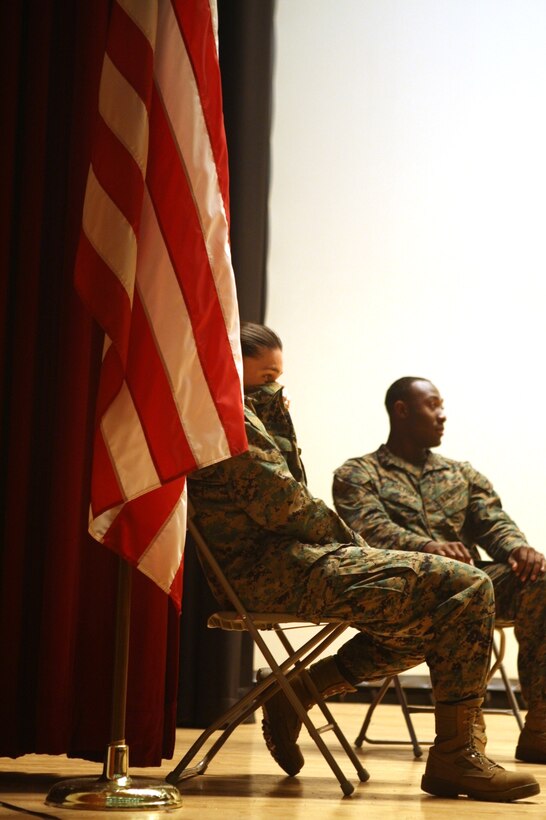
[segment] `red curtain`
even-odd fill
[[[17,756],[27,753],[63,753],[101,761],[109,741],[117,571],[117,559],[86,534],[91,432],[102,339],[77,298],[72,281],[109,11],[109,0],[1,3],[3,42],[1,73],[3,86],[0,131],[4,148],[0,151],[2,217],[0,221],[2,265],[0,304],[3,327],[0,345],[2,410],[0,483],[3,501],[0,567],[0,650],[3,660],[0,675],[0,756]],[[139,573],[134,573],[126,734],[132,766],[158,765],[163,757],[171,757],[174,746],[178,661],[178,617],[167,597]]]

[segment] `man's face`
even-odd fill
[[[404,402],[406,411],[405,426],[407,434],[414,444],[424,448],[436,447],[441,443],[446,417],[443,406],[443,400],[436,387],[428,381],[416,381],[411,385],[408,397]]]

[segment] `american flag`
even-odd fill
[[[75,278],[78,290],[105,335],[96,417],[91,490],[90,533],[151,578],[180,606],[182,557],[185,533],[185,474],[195,469],[221,460],[246,450],[242,401],[239,323],[229,244],[228,164],[222,112],[215,0],[117,0],[113,5],[99,92],[99,117],[86,190]]]

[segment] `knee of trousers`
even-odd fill
[[[491,605],[492,612],[494,610],[495,592],[493,582],[486,572],[474,566],[465,565],[466,569],[465,577],[469,588],[471,588],[486,601]]]
[[[472,571],[467,574],[468,586],[466,593],[469,599],[473,602],[471,606],[474,608],[474,603],[479,609],[479,613],[492,624],[495,616],[495,593],[493,584],[491,579],[484,571],[474,567],[468,567]]]
[[[489,611],[489,615],[493,618],[495,617],[495,592],[493,583],[490,577],[484,572],[482,570],[478,570],[480,574],[479,578],[477,581],[484,603]]]
[[[543,622],[544,613],[546,612],[546,573],[538,576],[535,581],[528,581],[521,586],[522,596],[522,601],[525,611],[525,615],[528,620],[532,610],[534,623],[539,623]]]
[[[436,568],[439,572],[435,586],[443,590],[444,595],[451,600],[450,606],[455,606],[466,612],[468,618],[489,621],[492,629],[493,622],[495,615],[495,596],[493,584],[489,576],[479,568],[456,561],[448,561],[447,567],[444,560],[443,566]]]
[[[443,582],[450,585],[454,592],[461,592],[467,589],[472,590],[490,600],[494,601],[494,589],[492,580],[487,573],[475,566],[439,556],[426,556],[436,559],[427,569],[427,573],[435,575]]]

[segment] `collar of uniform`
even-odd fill
[[[426,473],[438,470],[446,469],[449,465],[448,461],[441,456],[431,452],[429,449],[427,452],[427,458],[422,466],[414,465],[392,453],[385,444],[382,444],[378,451],[378,457],[381,463],[385,466],[395,467],[418,478]]]
[[[250,387],[245,389],[245,398],[249,400],[256,406],[259,406],[270,403],[278,393],[283,390],[283,386],[276,382],[269,382],[269,383]]]

